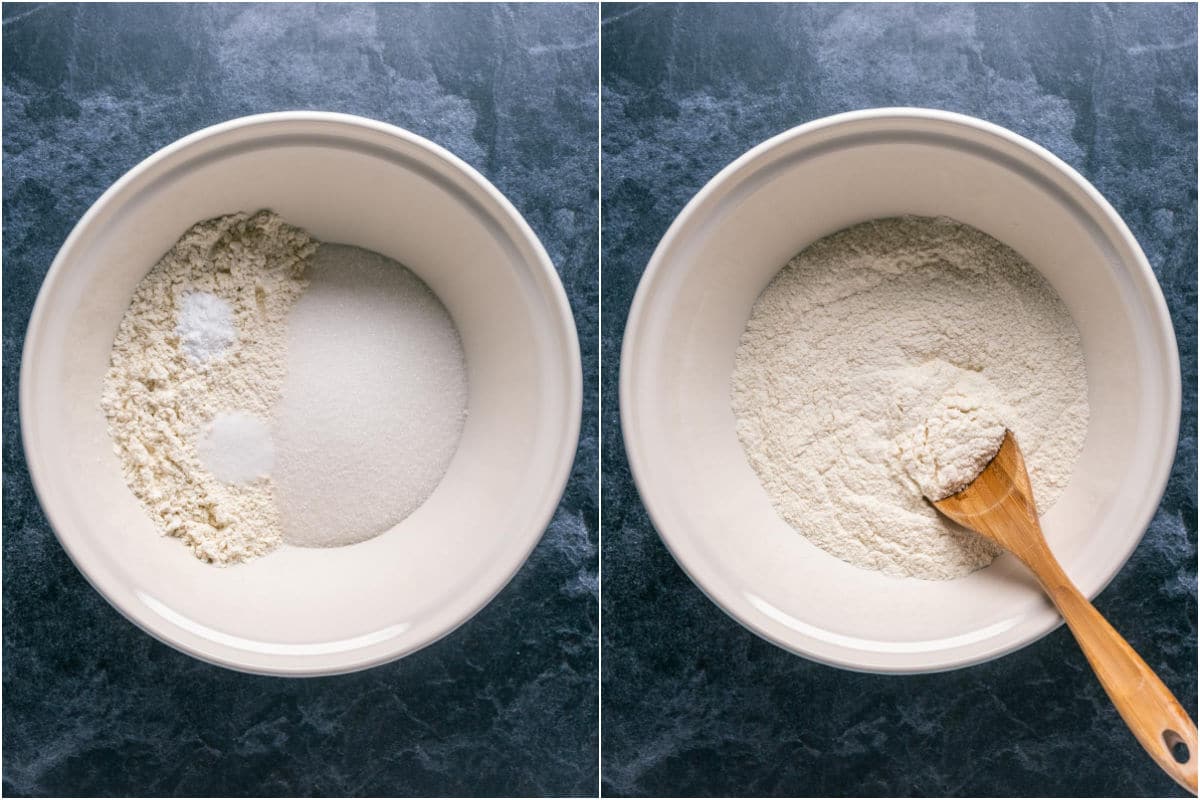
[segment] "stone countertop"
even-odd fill
[[[8,795],[462,795],[593,794],[597,785],[596,728],[597,611],[596,240],[597,9],[593,6],[249,5],[103,6],[4,4],[3,468],[4,793]],[[585,400],[581,446],[569,487],[544,539],[514,580],[481,614],[449,637],[398,662],[348,676],[298,680],[247,676],[195,661],[146,636],[114,611],[73,567],[48,526],[30,486],[18,428],[17,387],[22,342],[32,304],[49,264],[75,222],[110,183],[152,152],[199,128],[242,115],[299,107],[355,113],[403,126],[446,147],[484,173],[524,214],[558,267],[576,314],[584,358]]]
[[[625,319],[642,270],[673,217],[716,172],[750,147],[793,126],[834,113],[867,107],[913,105],[963,112],[1001,124],[1043,145],[1078,169],[1114,204],[1147,252],[1171,309],[1182,358],[1184,407],[1178,453],[1166,495],[1144,541],[1096,603],[1195,715],[1196,673],[1196,7],[1189,5],[872,5],[608,5],[602,14],[603,404],[603,787],[609,795],[1151,795],[1181,795],[1126,730],[1064,627],[1021,651],[984,665],[937,675],[893,677],[844,672],[787,654],[745,630],[708,601],[674,563],[649,522],[627,470],[618,421],[618,360]]]

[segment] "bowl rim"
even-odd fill
[[[256,114],[235,118],[197,130],[155,151],[121,176],[92,203],[61,245],[42,280],[26,331],[21,355],[18,400],[22,446],[30,480],[49,526],[77,570],[118,613],[155,639],[201,661],[244,673],[288,677],[311,677],[349,673],[391,662],[424,648],[454,632],[490,603],[512,580],[544,536],[569,481],[576,455],[582,418],[582,359],[574,317],[563,283],[539,238],[513,204],[481,173],[443,147],[415,133],[389,123],[346,113],[306,110]],[[551,480],[544,484],[541,503],[525,536],[506,536],[516,546],[510,567],[493,571],[479,596],[465,611],[438,621],[434,634],[413,642],[397,639],[337,652],[304,656],[305,665],[271,663],[276,655],[250,651],[200,637],[181,638],[175,634],[188,632],[178,624],[129,602],[123,580],[115,573],[89,563],[71,534],[64,534],[65,518],[48,500],[51,468],[29,444],[35,440],[32,355],[40,346],[43,326],[50,311],[48,298],[75,256],[78,244],[96,220],[130,185],[168,159],[217,137],[258,127],[267,131],[273,126],[298,123],[328,125],[348,132],[383,134],[430,157],[438,174],[464,178],[485,210],[511,226],[511,235],[533,255],[527,268],[553,311],[550,324],[557,329],[561,352],[555,354],[567,363],[562,378],[565,384],[564,418]]]
[[[661,274],[691,221],[714,196],[755,171],[755,162],[795,140],[834,128],[869,121],[942,123],[980,132],[1018,147],[1078,188],[1092,205],[1087,214],[1110,224],[1132,256],[1131,271],[1149,304],[1155,334],[1166,355],[1165,374],[1168,386],[1165,399],[1168,409],[1163,438],[1170,442],[1154,465],[1149,492],[1142,495],[1137,515],[1141,531],[1131,542],[1102,581],[1085,593],[1090,600],[1104,590],[1131,557],[1155,515],[1169,479],[1178,445],[1182,392],[1178,346],[1168,308],[1159,283],[1140,245],[1116,210],[1088,180],[1046,148],[1006,128],[969,115],[921,107],[879,107],[845,112],[816,119],[775,135],[746,151],[712,177],[677,215],[657,245],[641,277],[627,316],[620,357],[619,400],[623,443],[634,484],[654,528],[679,567],[710,601],[744,628],[784,650],[823,664],[851,671],[878,674],[928,674],[977,665],[1008,655],[1036,642],[1064,623],[1058,615],[1010,642],[970,655],[949,658],[942,651],[929,651],[928,663],[917,666],[859,663],[828,651],[821,640],[787,641],[759,623],[757,616],[726,606],[688,563],[689,547],[686,534],[671,532],[668,517],[655,495],[649,457],[631,431],[636,427],[635,376],[641,328],[646,325],[647,311]]]

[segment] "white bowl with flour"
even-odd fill
[[[566,484],[576,448],[581,409],[581,369],[577,337],[565,293],[547,254],[517,211],[489,182],[453,155],[418,136],[379,122],[340,114],[290,112],[237,119],[193,134],[151,156],[124,176],[95,203],[64,243],[41,289],[25,342],[20,391],[24,445],[35,488],[55,532],[84,576],[123,614],[154,636],[203,660],[246,671],[286,675],[328,674],[364,668],[405,655],[445,635],[476,613],[511,579],[542,535]],[[284,546],[266,556],[223,569],[204,563],[158,532],[125,483],[98,398],[118,325],[141,278],[192,224],[224,214],[269,208],[322,241],[351,244],[393,259],[410,268],[444,304],[460,334],[467,370],[467,419],[446,472],[428,499],[387,533],[349,546],[321,548]]]
[[[1179,359],[1166,304],[1145,256],[1116,212],[1080,175],[1044,149],[1002,128],[966,116],[924,109],[878,109],[833,116],[793,129],[756,147],[719,173],[685,208],[664,237],[646,269],[631,309],[623,346],[620,391],[623,432],[633,475],[655,526],[677,561],[709,597],[744,626],[788,650],[829,664],[856,670],[902,673],[951,669],[995,658],[1036,640],[1060,624],[1060,618],[1016,560],[1004,554],[985,568],[952,580],[924,580],[852,566],[804,538],[777,511],[738,438],[730,387],[739,345],[755,302],[786,262],[814,241],[858,223],[899,216],[948,217],[984,232],[1016,251],[1037,269],[1065,304],[1079,331],[1086,366],[1089,421],[1079,461],[1043,523],[1050,545],[1085,595],[1096,595],[1128,559],[1157,508],[1174,457],[1180,414]]]

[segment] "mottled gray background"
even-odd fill
[[[595,6],[249,5],[92,6],[4,4],[3,11],[3,302],[3,578],[4,794],[202,795],[591,794],[597,789],[596,676],[596,204],[597,46]],[[445,146],[480,170],[508,196],[540,236],[562,277],[576,314],[584,357],[585,399],[581,445],[570,485],[545,538],[511,584],[476,618],[443,641],[398,662],[350,676],[305,680],[249,677],[194,661],[144,635],[110,608],[76,571],[55,539],[30,488],[18,430],[17,379],[22,341],[34,297],[57,248],[92,201],[120,175],[157,149],[201,127],[250,113],[301,108],[351,112],[404,126]]]
[[[873,106],[921,105],[973,114],[1012,129],[1051,149],[1090,179],[1128,221],[1160,279],[1176,325],[1184,376],[1183,423],[1174,471],[1159,513],[1132,559],[1096,604],[1196,714],[1196,9],[1189,5],[923,5],[608,5],[603,9],[603,380],[603,781],[608,795],[1178,795],[1182,792],[1158,770],[1127,732],[1065,629],[999,661],[947,674],[886,678],[839,671],[787,654],[736,625],[692,585],[659,542],[629,478],[617,418],[617,364],[626,313],[644,266],[673,217],[718,170],[753,145],[792,126],[833,113]]]

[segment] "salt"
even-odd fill
[[[276,467],[272,475],[286,543],[316,547],[352,544],[389,530],[419,507],[435,490],[455,453],[466,415],[467,387],[466,367],[459,337],[449,313],[427,286],[405,267],[378,254],[346,245],[322,244],[307,274],[311,284],[289,313],[287,374],[275,415]]]
[[[193,362],[203,364],[223,354],[235,341],[235,330],[232,307],[223,299],[209,292],[198,291],[185,294],[181,300],[177,321],[176,332],[180,339],[180,347]]]
[[[269,424],[257,416],[239,411],[217,413],[196,445],[197,453],[203,466],[217,479],[227,484],[241,484],[269,476],[274,462],[274,448]]]

